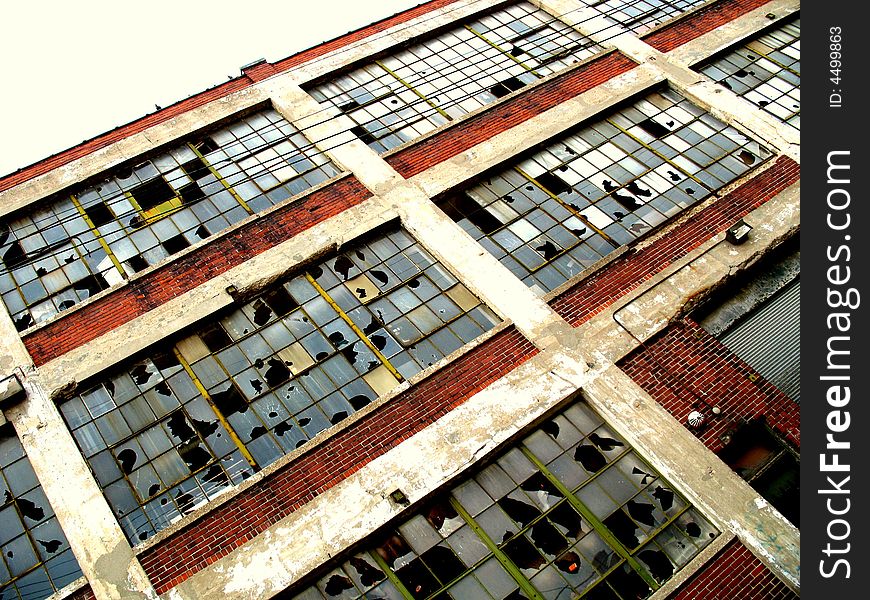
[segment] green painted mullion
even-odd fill
[[[659,589],[660,585],[621,542],[617,539],[597,516],[583,503],[524,445],[520,444],[519,449],[559,491],[582,516],[587,519],[597,533],[636,571],[653,590]]]
[[[452,495],[449,499],[451,505],[469,526],[472,530],[485,544],[505,570],[513,577],[520,587],[521,590],[532,600],[546,600],[541,594],[525,576],[521,571],[478,524],[473,518]]]
[[[383,558],[377,551],[373,550],[368,552],[369,555],[381,569],[387,578],[407,600],[415,600],[415,598],[405,586]]]

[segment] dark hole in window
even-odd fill
[[[212,399],[215,405],[223,415],[228,416],[238,412],[245,412],[247,409],[247,404],[244,398],[234,385],[230,384],[227,389],[220,391],[215,391],[211,393]]]
[[[540,175],[535,178],[539,184],[545,188],[553,194],[557,195],[572,190],[571,186],[560,177],[552,173],[548,172]]]
[[[102,202],[98,202],[84,209],[89,218],[96,227],[99,227],[108,223],[114,220],[114,216],[106,204]]]
[[[92,296],[100,291],[109,287],[108,283],[101,274],[97,274],[93,275],[90,275],[74,283],[73,287],[78,291],[87,292],[88,296]]]
[[[502,227],[502,223],[494,216],[465,194],[460,194],[449,201],[442,206],[446,214],[457,223],[465,217],[485,234],[490,234]]]
[[[157,177],[135,188],[130,192],[133,196],[141,208],[146,211],[172,199],[175,197],[175,193],[172,189],[162,177]]]
[[[3,260],[7,267],[12,268],[19,265],[24,262],[27,256],[22,247],[18,241],[14,241],[6,251],[3,256]]]
[[[197,180],[204,177],[209,174],[209,170],[203,160],[198,157],[190,160],[181,165],[182,170],[193,180]]]
[[[15,326],[17,331],[21,332],[30,327],[35,323],[32,317],[29,313],[25,313],[27,314],[22,315],[14,320]]]
[[[527,85],[514,76],[504,80],[504,81],[498,83],[491,87],[489,91],[498,98],[506,96],[512,92],[520,89]]]
[[[223,328],[216,324],[213,324],[206,327],[199,332],[199,336],[211,352],[217,352],[230,345],[233,342]]]
[[[145,259],[140,255],[134,255],[126,261],[128,265],[132,268],[134,272],[139,272],[147,268],[149,265]]]
[[[350,100],[346,103],[338,106],[339,110],[345,113],[351,111],[360,106],[358,102],[354,100]]]
[[[204,155],[213,152],[219,148],[218,144],[210,137],[206,137],[201,140],[195,143],[194,145],[199,152]]]
[[[197,183],[193,182],[179,188],[179,193],[184,204],[189,204],[194,203],[206,197],[206,195]]]
[[[623,545],[630,549],[634,548],[640,543],[636,535],[637,526],[622,510],[618,510],[604,520],[605,525]]]
[[[441,587],[419,558],[416,558],[407,565],[396,571],[396,575],[405,586],[414,598],[425,598]]]
[[[169,254],[174,254],[190,246],[190,244],[186,238],[181,234],[179,234],[168,239],[161,243],[162,245]]]
[[[512,56],[517,57],[521,56],[525,51],[521,48],[518,46],[514,46],[510,53]]]
[[[355,126],[349,130],[362,141],[367,144],[370,144],[376,141],[376,138],[369,132],[361,126]]]
[[[646,598],[649,594],[650,590],[649,586],[645,583],[638,573],[624,566],[617,569],[609,575],[605,581],[623,598]]]
[[[766,426],[762,418],[741,427],[735,432],[727,446],[719,454],[720,458],[742,477],[790,521],[798,528],[800,519],[799,496],[799,462],[786,447]]]
[[[646,119],[638,123],[638,126],[646,132],[656,138],[660,138],[671,133],[668,129],[662,125],[651,119]]]
[[[421,557],[423,561],[442,584],[446,584],[464,572],[466,568],[463,564],[449,548],[438,545],[425,552]]]
[[[277,316],[281,317],[286,315],[299,306],[286,290],[284,287],[279,287],[265,295],[265,300]]]
[[[180,362],[172,350],[167,351],[159,351],[154,353],[151,357],[152,362],[157,369],[164,372],[170,369],[180,367]]]

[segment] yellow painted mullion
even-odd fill
[[[572,213],[591,229],[617,248],[621,245],[616,243],[611,237],[602,230],[594,225],[583,215],[576,209],[548,190],[534,178],[519,167],[515,167],[515,170],[528,180],[536,185],[550,197]]]
[[[694,181],[705,189],[711,192],[710,188],[699,179],[675,163],[670,159],[642,140],[611,119],[607,119],[607,122],[627,135],[666,163],[684,174],[688,178]]]
[[[405,380],[399,372],[371,341],[368,337],[334,300],[331,297],[322,286],[320,286],[310,274],[306,273],[305,276],[307,280],[332,308],[338,313],[340,317],[354,332],[360,339],[375,355],[381,362],[399,382]]]
[[[254,214],[253,210],[247,203],[219,173],[210,163],[205,157],[192,143],[187,143],[188,146],[203,163],[209,171],[233,197],[242,208],[249,214]]]
[[[506,56],[529,72],[539,77],[543,77],[542,75],[510,53],[506,51],[498,45],[487,38],[472,28],[468,25],[463,26],[470,32],[477,37]]]
[[[258,469],[259,466],[240,438],[226,418],[216,406],[207,390],[177,347],[173,347],[173,352],[188,375],[192,380],[197,389],[209,405],[219,421],[225,429],[233,442],[245,459],[253,468]]]
[[[448,120],[452,120],[451,116],[439,107],[421,92],[388,67],[381,61],[375,61],[377,65],[389,74],[429,105],[441,115]]]
[[[110,259],[110,260],[123,279],[127,279],[128,275],[123,267],[106,241],[104,240],[102,235],[87,213],[84,207],[75,195],[71,193],[70,197],[73,204],[81,216],[88,226],[90,230]]]

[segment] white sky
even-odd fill
[[[6,0],[0,11],[0,176],[15,170],[156,110],[155,105],[165,106],[239,75],[241,66],[262,57],[272,62],[423,2],[419,0],[165,0],[142,2],[115,0],[62,0],[24,1]]]

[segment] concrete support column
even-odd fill
[[[54,403],[44,391],[37,374],[30,372],[24,382],[27,399],[5,412],[14,427],[35,472],[77,559],[98,600],[123,600],[156,599],[157,595],[134,553]]]
[[[623,372],[615,366],[610,366],[584,387],[584,395],[592,406],[644,456],[655,458],[653,465],[696,506],[718,525],[733,533],[780,578],[795,590],[799,589],[800,573],[800,532],[753,490],[748,484],[711,452],[688,430]]]

